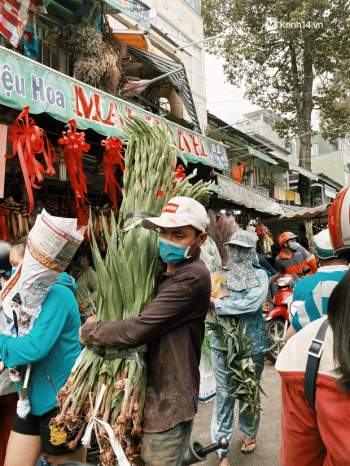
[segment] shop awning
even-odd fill
[[[145,4],[139,0],[103,0],[107,7],[107,13],[112,14],[119,13],[123,14],[129,18],[135,23],[140,25],[146,29],[150,29],[150,13],[151,9]]]
[[[274,200],[255,191],[254,189],[236,182],[225,176],[218,174],[218,197],[257,211],[274,215],[280,215],[283,211],[280,205]]]
[[[310,171],[292,163],[289,163],[289,169],[293,171],[295,171],[310,179],[310,180],[314,180],[317,181],[318,179],[319,178]]]
[[[131,46],[128,49],[132,55],[145,63],[149,64],[156,69],[162,74],[168,73],[173,71],[175,72],[166,78],[174,85],[174,86],[178,91],[184,103],[186,109],[196,129],[200,132],[200,126],[197,113],[187,75],[185,68],[182,62],[175,62],[159,56],[155,54],[143,51]]]
[[[117,31],[112,30],[112,37],[126,44],[148,52],[150,45],[150,43],[147,37],[147,35],[144,31],[132,30],[123,30]]]
[[[36,62],[6,48],[0,46],[0,104],[14,109],[21,110],[28,105],[32,114],[46,113],[60,121],[66,123],[71,119],[75,119],[79,129],[91,129],[105,136],[116,136],[126,139],[123,129],[127,118],[137,115],[155,124],[164,124],[172,138],[173,144],[177,147],[179,154],[189,161],[202,164],[222,170],[228,170],[228,163],[225,146],[220,143],[144,110],[132,104],[101,91]]]
[[[325,185],[325,195],[331,199],[335,199],[337,195],[337,191],[334,189],[330,187]]]
[[[313,208],[305,209],[295,212],[290,212],[282,214],[279,218],[282,219],[310,219],[323,216],[328,215],[329,204],[325,204],[325,205],[318,206]]]
[[[259,158],[259,159],[264,161],[273,165],[278,165],[278,162],[266,154],[254,148],[248,146],[248,152],[255,157]]]

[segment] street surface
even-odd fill
[[[263,411],[261,414],[261,421],[257,439],[257,448],[255,453],[251,455],[244,455],[240,453],[240,448],[243,436],[238,430],[236,421],[234,427],[234,431],[229,458],[232,466],[280,466],[279,455],[280,433],[280,404],[281,400],[280,391],[280,383],[279,376],[273,367],[270,362],[266,361],[262,379],[263,388],[267,396],[262,399]],[[195,419],[193,435],[193,440],[198,441],[204,445],[211,443],[210,434],[210,425],[213,402],[205,404],[200,404],[198,414]],[[206,461],[200,464],[208,466],[213,466],[218,464],[218,460],[216,454],[211,454]]]

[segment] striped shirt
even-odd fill
[[[328,266],[320,267],[317,273],[299,280],[294,288],[293,299],[294,302],[298,301],[297,310],[292,319],[292,325],[297,332],[311,322],[327,314],[328,304],[329,298],[335,287],[341,280],[349,269],[344,265],[337,265],[335,266]]]

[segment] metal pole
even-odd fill
[[[195,41],[185,45],[177,47],[172,51],[174,52],[181,51],[185,48],[200,44],[200,43],[204,43],[208,41],[216,39],[224,36],[224,33],[222,33],[215,36],[213,36],[203,39],[199,41]]]

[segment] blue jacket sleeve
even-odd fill
[[[256,312],[260,309],[266,298],[268,291],[268,278],[266,272],[260,269],[257,274],[260,282],[259,286],[250,289],[242,292],[230,292],[230,296],[226,298],[216,300],[215,305],[215,312],[219,315],[237,315]]]
[[[27,336],[16,338],[5,335],[0,335],[0,358],[4,363],[6,367],[13,367],[17,365],[24,365],[44,359],[49,353],[58,339],[65,324],[68,313],[67,306],[58,289],[54,287],[47,296],[43,304],[42,309],[33,327]]]

